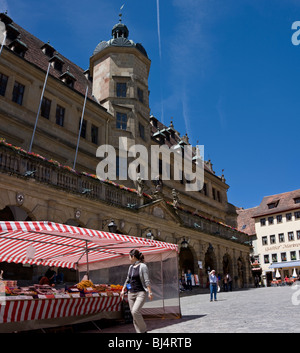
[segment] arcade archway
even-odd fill
[[[214,269],[217,273],[218,272],[217,265],[216,256],[214,252],[214,248],[213,248],[212,244],[209,244],[208,248],[205,254],[205,267],[206,273]]]
[[[25,210],[21,207],[12,205],[13,206],[7,206],[0,210],[0,221],[31,221],[33,220]]]
[[[195,273],[194,262],[194,256],[190,248],[189,247],[187,248],[182,248],[180,249],[179,258],[179,270],[180,274],[185,273],[188,271],[186,270],[191,270],[192,273]]]
[[[232,261],[230,256],[227,252],[225,255],[224,253],[222,265],[223,273],[224,277],[226,274],[230,274],[232,277],[233,270],[232,265]]]

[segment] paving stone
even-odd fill
[[[199,294],[195,291],[182,296],[180,300],[181,304],[182,318],[178,319],[152,319],[146,320],[148,327],[148,333],[256,333],[300,333],[300,281],[299,285],[279,287],[273,287],[255,288],[218,293],[217,301],[210,302],[210,296],[207,291]],[[102,333],[134,333],[133,324],[115,326],[101,330]]]

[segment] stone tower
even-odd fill
[[[95,49],[90,59],[90,66],[89,71],[93,81],[93,94],[103,107],[116,118],[114,126],[110,125],[110,144],[117,146],[119,136],[127,137],[129,145],[136,144],[150,145],[150,117],[149,100],[148,79],[151,61],[149,59],[146,51],[142,45],[129,39],[129,31],[126,25],[122,23],[121,14],[120,21],[112,28],[112,38],[108,41],[101,41]]]

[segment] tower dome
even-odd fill
[[[129,31],[126,25],[121,22],[121,17],[118,23],[112,27],[112,37],[113,38],[108,41],[101,41],[96,47],[93,53],[93,55],[95,55],[106,48],[111,46],[124,47],[134,47],[140,51],[147,59],[148,57],[147,53],[144,47],[140,43],[136,43],[133,41],[128,39],[129,35]]]
[[[114,26],[112,30],[112,37],[116,39],[117,38],[121,37],[126,38],[128,38],[129,34],[129,31],[126,25],[120,22]]]

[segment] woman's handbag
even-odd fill
[[[123,318],[126,324],[134,323],[133,322],[133,320],[129,305],[128,301],[127,301],[124,299],[123,298],[121,305],[121,309]]]

